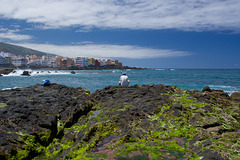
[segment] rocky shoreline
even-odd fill
[[[240,152],[240,93],[235,93],[230,96],[226,93],[220,90],[213,90],[206,86],[201,92],[194,90],[190,91],[172,86],[164,85],[137,85],[128,87],[110,86],[92,93],[82,88],[73,88],[57,84],[52,84],[43,88],[40,84],[36,85],[19,89],[0,91],[0,159],[105,159],[193,159],[216,160],[238,159]]]
[[[135,67],[123,66],[121,67],[113,65],[108,65],[110,66],[95,67],[97,66],[81,67],[54,67],[56,68],[52,67],[14,67],[16,66],[10,67],[0,67],[0,70],[7,70],[12,69],[12,70],[16,69],[20,69],[25,70],[23,69],[40,70],[153,70],[153,68],[145,68]],[[165,69],[168,70],[170,69]]]
[[[75,72],[77,70],[155,70],[151,68],[143,68],[131,67],[125,66],[123,67],[83,67],[79,68],[77,67],[61,68],[48,68],[36,67],[28,68],[24,67],[16,68],[12,68],[0,67],[0,76],[7,75],[17,69],[28,70],[30,69],[33,70],[45,70],[50,71],[67,70],[72,70],[72,72]],[[30,76],[30,74],[29,73],[25,74]],[[170,70],[168,69],[167,69],[165,70]],[[27,72],[29,71],[25,71]]]
[[[15,69],[2,69],[4,70],[0,70],[0,76],[9,74],[10,73]]]

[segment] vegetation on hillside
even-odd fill
[[[31,49],[19,46],[6,43],[0,42],[0,52],[7,52],[13,54],[25,56],[29,54],[34,55],[40,56],[47,55],[51,55],[51,54],[46,53]]]

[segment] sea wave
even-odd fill
[[[212,89],[215,89],[222,90],[230,95],[235,92],[240,92],[240,89],[232,86],[220,85],[210,85],[208,86]]]
[[[14,87],[12,88],[4,88],[1,90],[9,90],[14,89],[21,88],[23,87]]]
[[[53,70],[49,71],[47,70],[41,71],[43,70],[36,70],[26,69],[24,70],[19,69],[15,70],[7,75],[2,75],[5,76],[22,76],[22,75],[24,71],[28,71],[31,76],[45,75],[54,74],[58,75],[61,74],[71,74],[71,72],[69,71],[51,71]]]
[[[156,70],[176,70],[174,69],[153,69]]]

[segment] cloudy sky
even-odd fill
[[[123,65],[143,67],[164,68],[240,68],[240,0],[20,0],[0,0],[0,41],[8,43],[15,44],[45,52],[70,57],[84,56],[89,57],[118,59],[123,62]]]

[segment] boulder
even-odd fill
[[[24,72],[20,75],[25,76],[31,76],[29,71],[22,71]]]
[[[202,91],[203,92],[211,92],[212,91],[209,86],[207,86],[203,88]]]
[[[235,92],[231,94],[230,99],[236,101],[240,102],[240,92]]]
[[[1,74],[5,74],[6,75],[14,71],[12,70],[14,69],[4,69],[0,71],[0,77],[1,75]]]

